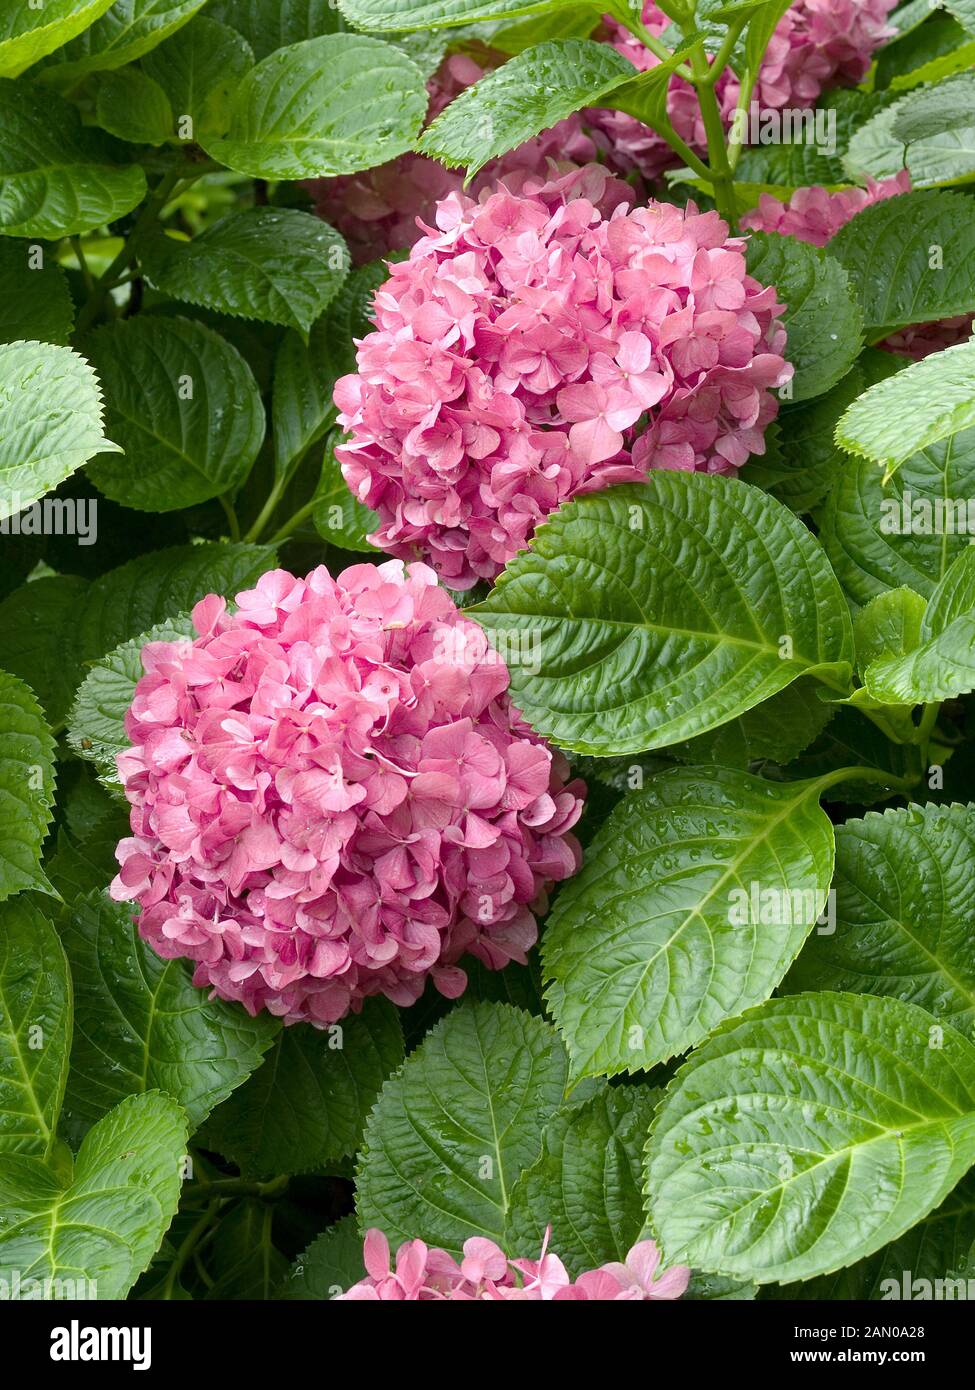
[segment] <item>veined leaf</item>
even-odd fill
[[[975,1012],[975,807],[959,806],[910,806],[847,821],[836,830],[836,931],[812,935],[785,983],[792,989],[830,989],[887,996],[916,1004],[970,1036]]]
[[[364,1122],[385,1080],[403,1060],[403,1036],[397,1012],[386,999],[368,1000],[362,1012],[322,1031],[304,1023],[283,1029],[260,1068],[211,1116],[206,1132],[208,1145],[237,1164],[247,1178],[266,1178],[285,1173],[310,1173],[355,1152],[361,1138]]]
[[[54,800],[54,742],[35,695],[22,681],[4,671],[0,671],[0,900],[29,889],[49,893],[50,886],[40,866],[41,849],[46,836]]]
[[[193,630],[189,617],[165,620],[138,638],[123,643],[95,664],[80,687],[68,718],[68,742],[78,756],[94,764],[103,782],[117,790],[120,785],[116,768],[116,755],[129,746],[124,724],[125,714],[132,700],[135,687],[143,672],[141,653],[145,644],[151,641],[172,641],[193,636]]]
[[[745,773],[718,768],[686,768],[660,774],[641,792],[630,793],[612,812],[590,846],[581,872],[562,887],[548,921],[541,949],[548,1001],[568,1047],[573,1078],[646,1070],[697,1045],[721,1021],[767,999],[787,971],[826,903],[833,865],[833,832],[828,818],[819,806],[819,782],[768,783]]]
[[[553,1027],[507,1005],[479,1004],[456,1008],[432,1030],[383,1089],[366,1125],[357,1179],[357,1209],[361,1228],[380,1227],[393,1246],[416,1237],[458,1255],[466,1238],[477,1235],[502,1242],[514,1180],[540,1153],[542,1131],[562,1100],[566,1070],[565,1053]]]
[[[750,236],[747,251],[748,272],[764,284],[773,285],[786,307],[784,319],[788,335],[786,357],[796,367],[790,390],[796,402],[820,396],[843,378],[852,366],[863,345],[863,318],[845,270],[824,251],[788,236],[756,233]]]
[[[836,440],[845,450],[884,465],[888,479],[901,464],[915,455],[975,425],[975,342],[965,342],[926,357],[867,390],[845,413],[837,426]]]
[[[544,1130],[541,1156],[519,1176],[511,1195],[506,1247],[524,1257],[535,1258],[543,1246],[547,1227],[552,1226],[551,1248],[557,1251],[573,1276],[611,1261],[623,1262],[645,1225],[641,1191],[642,1155],[653,1110],[662,1093],[646,1086],[606,1087],[585,1103],[558,1111]]]
[[[14,591],[0,603],[0,648],[9,671],[29,685],[43,707],[45,716],[53,728],[64,722],[75,691],[83,676],[78,640],[78,625],[89,586],[86,580],[72,575],[54,575],[36,579]]]
[[[975,434],[975,427],[952,435],[907,459],[886,485],[875,461],[847,457],[819,517],[821,539],[834,571],[853,602],[863,604],[894,586],[905,585],[928,598],[951,564],[968,547],[975,528]]]
[[[124,642],[169,619],[190,612],[196,602],[213,592],[231,598],[240,590],[253,587],[263,572],[274,567],[275,553],[272,547],[235,543],[207,542],[196,545],[176,546],[142,555],[100,576],[92,585],[78,623],[78,641],[83,662],[91,663]]]
[[[122,1298],[148,1266],[176,1210],[180,1188],[180,1161],[185,1151],[187,1136],[185,1117],[175,1101],[158,1091],[127,1098],[91,1130],[81,1147],[70,1174],[54,1170],[36,1158],[19,1155],[0,1156],[0,1202],[6,1219],[0,1231],[0,1271],[9,1284],[14,1269],[20,1274],[21,1297],[40,1297],[45,1281],[59,1281],[62,1287],[77,1289],[78,1281],[90,1281],[101,1300]]]
[[[109,430],[121,441],[127,457],[120,460],[97,458],[87,470],[96,486],[111,499],[140,510],[167,511],[188,507],[237,488],[247,476],[261,446],[265,425],[263,406],[254,376],[240,354],[224,339],[197,321],[159,316],[143,316],[110,324],[92,336],[89,352],[107,390]]]
[[[656,471],[642,484],[616,487],[576,499],[539,528],[529,550],[510,561],[491,594],[470,612],[505,649],[528,637],[538,660],[510,662],[513,699],[536,731],[571,750],[602,756],[660,748],[719,726],[809,673],[844,684],[852,661],[852,632],[846,607],[823,553],[807,528],[780,503],[743,483],[713,476]],[[780,580],[785,572],[793,578],[786,590]]]
[[[38,268],[31,268],[37,251],[31,242],[0,238],[0,343],[33,340],[62,345],[68,342],[74,323],[74,308],[65,274],[57,262],[46,257]]]
[[[50,56],[38,71],[40,79],[64,90],[69,89],[90,72],[116,69],[144,55],[187,22],[203,7],[207,0],[115,0],[108,11],[75,39]]]
[[[668,1259],[713,1272],[753,1279],[760,1284],[810,1278],[851,1264],[901,1236],[943,1200],[975,1160],[975,1048],[950,1026],[935,1035],[936,1021],[923,1010],[897,1000],[819,992],[774,1000],[722,1026],[677,1074],[655,1119],[647,1154],[647,1190],[650,1221]]]
[[[75,1002],[75,1025],[65,1106],[66,1130],[75,1141],[124,1097],[161,1089],[180,1103],[192,1130],[257,1068],[281,1025],[267,1013],[253,1019],[243,1008],[209,996],[194,986],[185,960],[161,960],[140,938],[127,903],[113,903],[103,892],[94,892],[75,901],[58,924],[71,968]]]
[[[585,106],[603,107],[614,88],[634,78],[633,64],[610,45],[585,39],[542,42],[515,57],[461,93],[423,133],[416,148],[449,166],[465,165],[469,179],[494,157],[513,149]]]
[[[16,77],[38,60],[66,43],[93,23],[112,5],[113,0],[44,0],[41,6],[22,4],[11,5],[0,18],[0,76]]]
[[[483,20],[499,20],[547,12],[558,8],[559,0],[340,0],[339,11],[355,28],[365,31],[389,31],[396,32],[464,25]]]
[[[881,657],[904,655],[919,645],[926,606],[925,599],[906,586],[900,586],[874,598],[855,615],[854,631],[858,673],[862,676],[871,663]]]
[[[72,1020],[72,992],[67,962],[53,924],[26,894],[0,906],[0,1155],[16,1152],[46,1157],[54,1145],[68,1067]]]
[[[134,143],[159,146],[176,137],[175,117],[166,93],[151,77],[133,66],[107,73],[98,86],[96,109],[98,125],[120,139]]]
[[[206,133],[223,134],[229,122],[229,113],[237,83],[254,64],[254,55],[249,44],[236,30],[211,19],[208,12],[198,15],[144,58],[141,69],[164,91],[181,132],[186,131],[186,139]],[[192,133],[182,124],[187,116],[192,122]]]
[[[975,310],[975,236],[968,199],[959,193],[928,191],[901,195],[867,207],[838,232],[829,245],[829,254],[838,257],[861,299],[868,341],[879,341],[895,328],[959,315]]]
[[[206,12],[209,17],[232,27],[245,37],[259,61],[278,49],[309,39],[335,32],[342,22],[334,0],[210,0]]]
[[[864,686],[873,699],[892,705],[909,705],[940,701],[975,690],[975,549],[969,547],[954,562],[932,594],[920,624],[919,644],[904,654],[879,657],[870,664],[864,674]]]
[[[18,514],[61,483],[97,453],[118,449],[103,433],[103,405],[100,384],[90,364],[69,348],[38,342],[18,342],[0,345],[0,520]]]
[[[428,97],[420,69],[394,45],[358,34],[342,33],[311,39],[276,51],[243,76],[233,101],[226,137],[203,141],[208,154],[231,168],[254,177],[294,179],[345,174],[382,164],[411,148],[427,111]]]
[[[358,501],[345,482],[334,454],[334,436],[328,442],[325,450],[320,478],[314,499],[315,505],[312,516],[314,526],[321,537],[342,549],[375,554],[377,549],[365,538],[379,528],[379,520],[375,513]]]
[[[141,258],[146,277],[156,288],[179,299],[234,316],[282,324],[306,333],[337,294],[349,270],[349,255],[341,236],[317,217],[294,209],[257,207],[226,216],[187,244],[161,234],[148,244]]]
[[[833,439],[838,418],[866,388],[862,372],[856,365],[836,386],[820,397],[782,410],[774,428],[766,434],[766,455],[751,458],[739,474],[742,479],[764,489],[798,514],[807,513],[824,501],[834,487],[847,456]]]
[[[309,1246],[296,1260],[288,1280],[277,1296],[286,1300],[328,1300],[345,1291],[365,1276],[363,1260],[363,1243],[354,1214],[350,1214],[332,1225]]]

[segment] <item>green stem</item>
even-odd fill
[[[213,1180],[199,1179],[196,1185],[200,1188],[200,1192],[188,1200],[204,1200],[246,1197],[270,1199],[283,1195],[289,1183],[289,1177],[285,1174],[273,1179],[262,1182],[250,1182],[239,1179],[219,1179]]]
[[[241,537],[239,522],[232,501],[225,495],[220,495],[218,499],[223,509],[227,519],[230,536],[233,541],[240,541]]]
[[[826,774],[817,781],[820,794],[832,787],[851,780],[875,782],[908,794],[917,784],[917,778],[906,778],[898,777],[878,768],[866,767],[849,767]]]
[[[661,40],[650,33],[639,16],[634,13],[626,15],[621,14],[617,16],[627,29],[663,62],[669,62],[674,55]],[[675,74],[687,80],[692,80],[692,71],[687,65],[682,63],[675,68]]]
[[[750,108],[758,75],[758,69],[745,74],[740,86],[739,95],[732,121],[728,144],[728,162],[732,175],[737,168],[744,145],[742,134],[743,129],[747,124],[747,120],[743,119]]]
[[[732,23],[729,28],[722,43],[709,67],[706,85],[713,87],[723,74],[729,63],[735,47],[748,19],[743,17]]]
[[[734,233],[737,226],[737,208],[735,200],[733,173],[729,163],[725,132],[720,109],[714,89],[710,82],[710,71],[706,53],[699,47],[692,52],[691,59],[701,112],[707,137],[711,182],[718,211]]]
[[[259,513],[243,538],[245,542],[252,543],[258,541],[276,509],[287,486],[288,476],[284,475],[275,481]]]
[[[919,722],[917,734],[917,741],[920,748],[922,769],[926,773],[928,769],[928,762],[931,739],[940,713],[940,702],[925,704],[922,716]]]
[[[143,241],[156,225],[159,215],[182,178],[182,172],[175,167],[165,175],[144,205],[122,248],[104,273],[95,284],[93,291],[79,316],[75,332],[79,336],[89,329],[103,310],[112,290],[117,287],[135,259]]]
[[[94,287],[94,279],[87,261],[80,236],[76,235],[69,238],[70,244],[75,254],[87,293],[91,294]]]
[[[314,498],[301,508],[271,537],[269,544],[275,545],[283,541],[289,536],[306,520],[313,514],[316,503]]]
[[[202,1237],[207,1233],[221,1205],[219,1200],[212,1200],[194,1224],[179,1248],[174,1260],[167,1273],[161,1296],[165,1300],[172,1299],[175,1286],[180,1274],[193,1253]]]

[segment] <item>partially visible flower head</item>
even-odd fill
[[[468,951],[493,970],[526,958],[548,883],[571,876],[580,857],[570,829],[581,812],[583,785],[565,783],[567,764],[525,726],[506,695],[510,676],[477,625],[461,615],[427,566],[392,562],[354,565],[333,579],[322,566],[303,579],[275,570],[237,597],[238,610],[230,616],[225,600],[211,594],[193,609],[196,640],[149,642],[125,727],[133,747],[118,756],[118,768],[131,808],[132,837],[120,842],[112,896],[140,903],[139,932],[161,957],[195,960],[194,982],[249,1008],[324,1027],[379,993],[404,1006],[416,1002],[428,976],[451,999],[464,991],[467,977],[457,963]]]
[[[776,292],[747,275],[742,240],[733,238],[717,213],[659,203],[632,210],[632,190],[595,164],[553,180],[521,175],[479,202],[454,194],[438,205],[437,222],[375,296],[375,330],[358,345],[358,373],[340,379],[334,392],[340,423],[352,436],[337,452],[348,487],[381,518],[373,543],[406,558],[420,554],[456,590],[493,577],[527,541],[539,523],[569,497],[616,482],[642,480],[653,467],[730,473],[764,448],[764,430],[778,410],[771,390],[791,378]]]
[[[852,187],[832,192],[823,187],[815,186],[799,188],[787,202],[765,193],[761,196],[758,208],[740,218],[742,228],[750,230],[788,235],[818,247],[824,247],[840,229],[867,207],[911,191],[910,174],[905,170],[893,178],[880,181],[868,180],[867,188]]]
[[[378,167],[352,175],[304,181],[303,187],[311,194],[317,214],[341,232],[357,265],[412,247],[423,233],[419,224],[433,219],[438,201],[463,188],[463,171],[449,170],[435,160],[409,152]],[[472,197],[518,170],[544,175],[553,166],[562,170],[594,160],[597,147],[583,129],[580,114],[574,114],[485,166],[471,183]],[[428,84],[430,96],[429,123],[462,91],[485,75],[485,69],[464,54],[448,56]]]
[[[659,1271],[660,1254],[653,1240],[640,1242],[632,1247],[624,1263],[610,1263],[571,1279],[558,1255],[548,1252],[549,1228],[538,1260],[509,1259],[501,1248],[487,1238],[477,1237],[466,1240],[460,1265],[447,1252],[418,1240],[403,1243],[396,1252],[395,1266],[391,1265],[389,1244],[380,1230],[368,1230],[364,1243],[364,1260],[367,1276],[338,1297],[347,1301],[649,1301],[677,1299],[685,1292],[691,1272],[685,1266]]]
[[[741,218],[741,226],[750,230],[786,234],[820,247],[825,246],[840,229],[868,206],[911,191],[910,171],[902,170],[897,176],[878,182],[869,179],[867,189],[851,188],[832,192],[817,186],[798,189],[788,201],[784,202],[769,195],[762,195],[758,208]],[[917,360],[969,339],[973,324],[973,315],[967,314],[932,323],[911,326],[886,337],[878,346],[891,352]]]
[[[856,85],[868,72],[875,50],[896,32],[886,21],[899,0],[796,0],[779,21],[765,54],[752,100],[764,111],[811,108],[824,90],[837,85]],[[631,116],[611,111],[588,111],[585,118],[595,132],[605,137],[606,158],[612,167],[622,172],[635,170],[649,180],[656,180],[664,170],[681,162],[660,135]],[[668,115],[677,133],[694,149],[704,154],[708,144],[693,85],[675,76],[669,84]],[[657,66],[660,60],[622,25],[606,17],[607,34],[614,47],[643,72]],[[716,91],[725,122],[730,123],[741,91],[738,79],[730,69],[717,80]],[[653,0],[643,0],[643,22],[651,34],[659,37],[670,22]]]

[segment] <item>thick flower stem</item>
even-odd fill
[[[729,163],[725,132],[718,101],[710,75],[710,67],[706,54],[698,47],[691,55],[694,79],[707,138],[711,182],[717,209],[734,233],[737,227],[737,208],[735,199],[733,173]]]

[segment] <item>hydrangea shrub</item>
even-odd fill
[[[591,8],[545,0],[351,0],[293,5],[274,0],[49,0],[0,13],[0,1298],[24,1300],[738,1302],[926,1298],[966,1280],[975,1238],[975,550],[975,222],[975,9],[884,0],[685,0]]]

